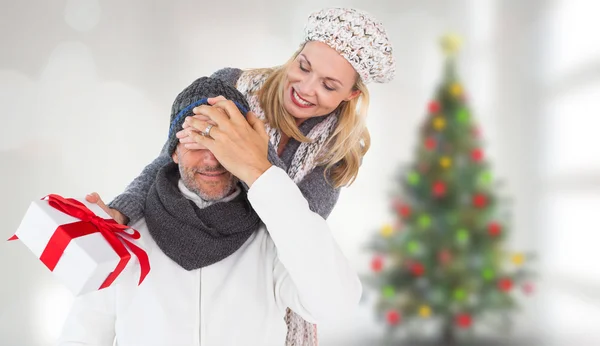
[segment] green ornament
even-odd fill
[[[408,243],[408,249],[409,253],[414,254],[415,254],[419,251],[420,247],[420,246],[419,242],[413,240]]]
[[[464,124],[468,122],[470,116],[468,110],[464,108],[463,108],[459,110],[457,114],[457,121],[462,124]]]
[[[419,174],[415,172],[412,172],[408,174],[407,180],[410,185],[414,186],[419,184],[420,180],[420,176]]]
[[[492,173],[488,170],[481,173],[480,178],[480,180],[483,184],[488,185],[492,182]]]
[[[483,270],[482,275],[484,278],[485,279],[489,281],[495,278],[495,274],[494,270],[490,268],[487,268]]]
[[[466,294],[465,290],[459,288],[454,291],[454,296],[455,300],[460,301],[464,300],[466,298]]]
[[[459,243],[466,243],[469,239],[469,234],[468,230],[464,229],[460,229],[457,231],[456,238]]]
[[[418,222],[419,226],[423,229],[425,229],[429,228],[431,224],[431,220],[430,216],[426,214],[423,214],[419,217]]]
[[[382,291],[384,299],[385,298],[391,298],[395,296],[395,290],[393,286],[387,285],[383,287],[383,291]]]

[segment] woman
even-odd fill
[[[338,198],[340,187],[350,185],[356,177],[361,162],[370,145],[370,138],[365,122],[369,99],[367,84],[371,82],[385,83],[394,79],[395,67],[391,44],[382,25],[367,13],[353,9],[335,8],[322,10],[309,16],[305,31],[305,41],[289,61],[280,67],[244,71],[230,68],[217,71],[213,76],[232,84],[245,95],[252,111],[263,121],[270,137],[269,156],[271,163],[286,170],[289,176],[299,187],[312,210],[327,219]],[[110,214],[121,223],[134,222],[142,217],[146,195],[158,170],[171,160],[165,149],[110,205]],[[219,128],[202,106],[194,109],[196,119],[188,118],[184,129],[176,135],[188,149],[197,148],[208,140],[218,141]],[[286,345],[310,345],[316,343],[314,329],[293,312],[287,311],[288,335]],[[224,102],[222,98],[213,98],[208,103],[217,106]],[[94,195],[89,201],[99,200]]]

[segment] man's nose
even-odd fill
[[[207,149],[208,150],[204,150],[203,157],[202,156],[203,162],[212,166],[220,164],[216,157],[214,155],[211,151]]]

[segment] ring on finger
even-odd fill
[[[202,135],[206,137],[210,137],[210,132],[214,125],[213,124],[209,124],[202,133]]]

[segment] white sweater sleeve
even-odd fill
[[[264,223],[277,249],[277,256],[274,267],[276,299],[281,302],[308,321],[315,323],[324,319],[328,320],[350,312],[358,305],[362,292],[362,286],[357,274],[351,267],[335,241],[325,220],[319,215],[310,210],[308,203],[297,186],[282,169],[272,166],[254,182],[249,191],[248,196],[250,202]]]
[[[63,330],[58,342],[58,346],[112,346],[115,338],[115,325],[116,315],[115,288],[111,286],[102,290],[85,294],[76,298],[64,325]]]

